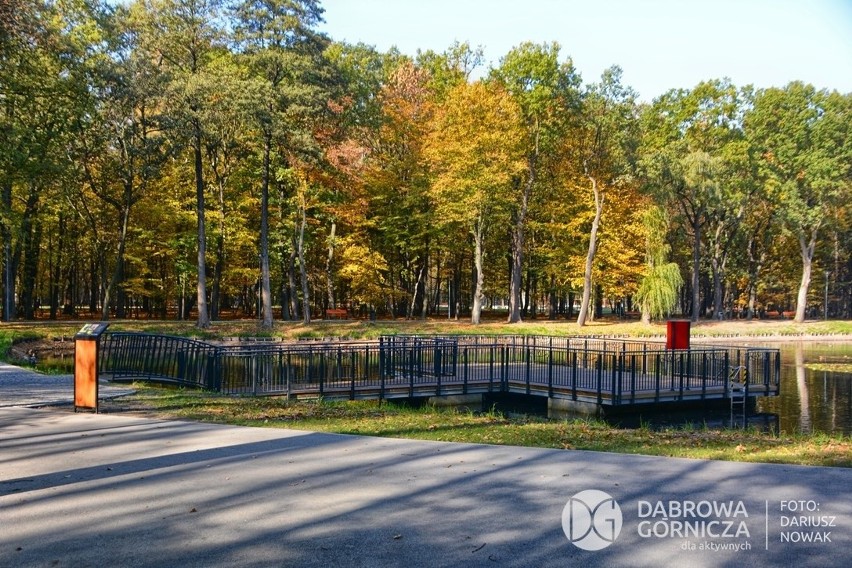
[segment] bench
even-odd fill
[[[336,309],[325,309],[325,319],[347,319],[348,313],[346,309],[342,308]]]

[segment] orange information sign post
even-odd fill
[[[74,381],[74,406],[75,412],[79,409],[88,409],[98,413],[98,367],[99,341],[100,337],[110,324],[107,323],[86,324],[75,336]]]

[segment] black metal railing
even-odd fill
[[[139,378],[205,388],[231,394],[318,396],[348,398],[383,398],[497,392],[510,392],[572,399],[611,405],[730,397],[730,369],[742,366],[746,396],[777,395],[780,382],[780,354],[777,349],[695,346],[688,350],[666,350],[663,343],[619,339],[524,336],[385,336],[376,341],[347,341],[216,345],[184,338],[134,333],[107,333],[102,341],[101,373],[118,381]]]

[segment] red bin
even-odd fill
[[[690,320],[669,320],[667,322],[666,349],[689,349],[690,345]]]

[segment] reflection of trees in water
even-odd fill
[[[822,432],[848,435],[852,434],[852,373],[830,370],[815,370],[804,365],[819,363],[852,362],[852,341],[821,342],[797,341],[779,344],[769,343],[765,346],[781,348],[782,357],[781,394],[777,397],[767,397],[759,399],[758,408],[761,412],[778,414],[781,431],[786,433],[805,432]]]
[[[804,357],[804,345],[800,342],[795,343],[795,364],[797,391],[799,399],[799,405],[800,409],[799,416],[799,427],[802,432],[810,432],[812,428],[809,405],[808,388],[806,381],[806,371]]]

